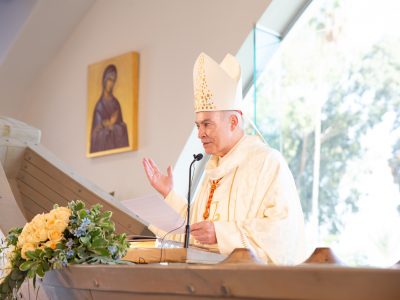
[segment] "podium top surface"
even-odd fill
[[[41,132],[40,130],[20,121],[11,118],[0,116],[0,143],[6,142],[11,143],[12,141],[17,142],[37,144],[41,143],[40,142],[41,136]]]

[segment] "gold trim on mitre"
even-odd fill
[[[211,99],[213,95],[207,84],[207,81],[205,71],[205,54],[201,53],[196,61],[194,69],[194,80],[194,88],[195,110],[197,111],[203,109],[215,109],[215,105]]]
[[[198,57],[195,63],[193,73],[194,95],[194,100],[195,112],[204,111],[235,110],[240,110],[240,104],[242,99],[241,80],[241,74],[240,65],[234,56],[227,54],[221,64],[217,63],[203,52]]]

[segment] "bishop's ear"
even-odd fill
[[[236,114],[232,114],[231,116],[230,114],[230,126],[232,130],[236,128],[237,127],[239,122],[238,117]]]

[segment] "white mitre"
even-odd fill
[[[237,110],[241,111],[242,95],[241,70],[240,65],[236,58],[231,54],[227,54],[220,65],[207,55],[205,53],[201,53],[198,57],[194,65],[193,76],[194,92],[195,108],[195,112],[206,111]]]

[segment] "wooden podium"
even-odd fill
[[[42,283],[43,289],[38,293],[49,299],[93,299],[100,300],[116,299],[120,300],[137,299],[227,299],[261,299],[356,300],[398,300],[400,293],[400,270],[390,269],[356,268],[337,266],[306,265],[293,267],[252,264],[217,264],[213,265],[193,264],[178,264],[165,265],[155,264],[117,265],[75,265],[62,270],[49,272]]]

